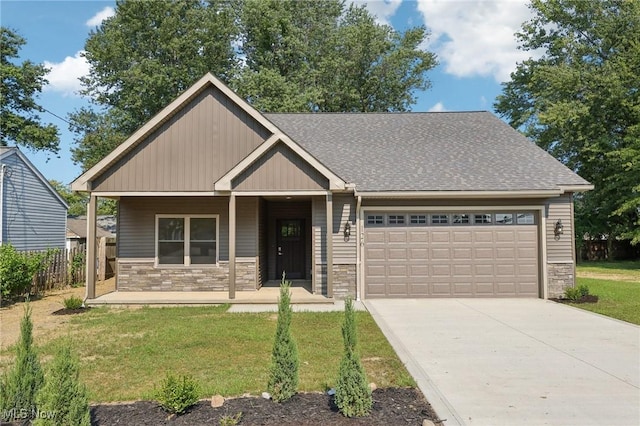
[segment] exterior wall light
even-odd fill
[[[344,230],[344,240],[347,241],[349,240],[351,232],[351,226],[349,222],[348,221],[345,223]]]
[[[561,221],[561,219],[558,219],[554,226],[554,234],[557,240],[563,233],[563,225]]]

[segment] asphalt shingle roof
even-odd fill
[[[436,113],[296,114],[264,114],[268,119],[322,163],[345,181],[355,184],[359,191],[497,191],[557,189],[558,185],[588,185],[587,181],[577,175],[531,141],[489,112],[440,112]]]

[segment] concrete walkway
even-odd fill
[[[447,426],[460,424],[475,425],[607,425],[640,426],[640,327],[578,309],[538,299],[442,299],[396,300],[367,300],[365,304],[418,383],[420,388]]]

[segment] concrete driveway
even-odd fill
[[[425,395],[447,426],[460,424],[475,425],[623,425],[640,426],[640,327],[606,317],[540,299],[427,299],[409,300],[385,299],[365,301],[366,306],[403,361]]]

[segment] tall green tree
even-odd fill
[[[88,201],[88,196],[84,194],[71,191],[68,185],[66,185],[59,181],[55,180],[49,180],[50,184],[67,203],[69,207],[67,214],[72,216],[85,215],[86,213],[86,205]]]
[[[435,56],[419,48],[429,33],[422,27],[411,28],[401,35],[388,26],[378,24],[364,7],[346,6],[343,0],[294,1],[290,0],[189,0],[178,2],[163,0],[151,2],[120,0],[116,4],[116,13],[89,35],[84,51],[92,71],[83,81],[83,93],[95,99],[92,107],[78,111],[71,116],[72,129],[77,135],[72,158],[86,170],[96,163],[134,131],[208,71],[229,85],[259,110],[267,112],[340,111],[405,111],[415,102],[414,92],[430,87],[426,72],[436,64]]]
[[[420,49],[420,45],[429,34],[424,27],[411,28],[402,35],[386,25],[379,25],[364,6],[346,6],[343,0],[322,0],[314,2],[301,2],[282,0],[247,0],[242,14],[243,36],[242,51],[247,61],[234,85],[239,92],[260,110],[271,112],[294,112],[298,111],[339,112],[406,111],[415,102],[414,91],[427,89],[430,85],[426,72],[436,65],[435,55]]]
[[[38,113],[45,112],[35,99],[42,89],[48,82],[45,77],[49,70],[41,64],[35,64],[28,60],[21,63],[15,63],[19,56],[19,50],[26,44],[26,40],[12,30],[3,26],[0,30],[0,73],[2,80],[0,87],[0,146],[7,146],[10,142],[36,150],[42,150],[57,152],[59,144],[59,136],[57,127],[51,124],[42,124]]]
[[[498,97],[495,108],[498,113],[507,118],[513,127],[520,128],[538,144],[596,186],[594,190],[576,197],[576,227],[579,238],[586,233],[592,236],[608,235],[611,242],[615,237],[629,238],[635,243],[640,243],[640,118],[640,2],[632,0],[606,0],[594,1],[572,0],[531,0],[533,18],[524,24],[517,35],[522,50],[542,52],[540,59],[530,59],[519,64],[510,81],[504,83],[502,95]]]
[[[227,82],[235,73],[237,63],[234,42],[237,38],[237,0],[189,0],[177,1],[165,0],[145,1],[117,0],[115,9],[116,13],[91,32],[85,44],[85,56],[92,72],[82,78],[83,94],[92,98],[94,104],[89,108],[84,108],[70,115],[71,129],[76,135],[76,146],[72,150],[72,158],[86,170],[95,164],[133,132],[206,73],[210,72]]]

